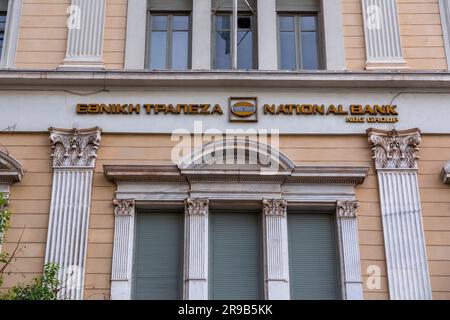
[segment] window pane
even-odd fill
[[[295,36],[295,32],[280,32],[280,40],[281,62],[281,69],[289,70],[293,70],[297,68],[296,63],[296,55]]]
[[[228,14],[227,16],[223,15],[218,15],[215,17],[216,23],[216,29],[219,30],[229,30],[230,28],[230,17]]]
[[[316,17],[314,16],[302,16],[301,19],[301,30],[304,31],[316,31]]]
[[[166,69],[167,36],[167,32],[160,31],[156,31],[151,33],[150,56],[150,69]]]
[[[163,16],[157,15],[159,16],[153,16],[151,17],[152,25],[152,31],[158,30],[162,30],[163,31],[167,30],[167,22],[168,18],[167,16]]]
[[[231,69],[231,40],[230,35],[231,37],[230,31],[216,31],[215,44],[215,67],[218,69]]]
[[[283,31],[294,31],[294,17],[292,16],[280,16],[279,21],[280,19],[280,30]]]
[[[317,70],[319,67],[318,55],[317,38],[317,32],[302,32],[301,36],[302,42],[301,44],[303,69],[312,70]]]
[[[251,30],[247,30],[245,31],[238,31],[238,38],[237,67],[240,69],[253,69],[253,35]]]
[[[173,16],[173,30],[181,30],[185,31],[189,30],[189,16],[180,16],[177,15]]]
[[[187,31],[177,31],[173,33],[172,57],[172,69],[188,69],[188,45],[189,37]]]

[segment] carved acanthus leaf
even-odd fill
[[[134,199],[114,199],[113,202],[114,208],[114,212],[116,216],[128,216],[133,215],[134,211],[135,201]]]
[[[397,130],[388,131],[368,129],[369,143],[374,155],[376,169],[416,169],[419,149],[418,147],[421,141],[420,130],[416,129],[404,131],[395,131]]]
[[[287,211],[287,201],[283,199],[263,199],[263,214],[267,216],[285,216]]]
[[[101,129],[97,128],[83,130],[73,129],[70,130],[50,128],[50,138],[52,146],[53,167],[58,168],[94,168],[97,155],[97,151],[99,147],[101,138]]]
[[[356,200],[350,200],[346,201],[338,201],[337,203],[337,207],[338,217],[343,218],[355,218],[357,215],[358,210],[359,206],[359,202]]]
[[[205,215],[208,213],[209,203],[209,199],[204,199],[198,198],[196,199],[186,199],[185,202],[185,209],[187,214],[190,215]]]

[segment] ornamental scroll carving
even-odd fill
[[[285,216],[287,211],[287,201],[282,199],[264,199],[263,202],[263,214],[267,216]]]
[[[185,209],[187,214],[191,216],[192,215],[205,215],[208,213],[209,203],[209,199],[186,199],[185,202]]]
[[[53,168],[94,168],[97,155],[97,151],[99,147],[101,138],[101,129],[97,127],[96,128],[80,130],[76,129],[70,129],[72,130],[50,128],[50,135],[53,163]]]
[[[357,216],[357,212],[359,207],[359,202],[356,200],[351,200],[347,201],[338,201],[337,204],[337,209],[338,217],[341,218],[354,218]]]
[[[414,129],[402,131],[390,130],[392,131],[386,131],[374,129],[370,129],[367,131],[369,139],[369,144],[374,155],[376,169],[416,169],[419,149],[418,147],[421,141],[420,133],[420,129]]]
[[[117,216],[129,216],[133,215],[134,211],[135,201],[134,199],[115,199],[114,201],[113,199],[114,210],[114,214]]]

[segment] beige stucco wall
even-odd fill
[[[16,66],[19,68],[41,68],[56,69],[62,62],[66,54],[67,32],[66,24],[67,18],[67,9],[70,4],[70,0],[23,0],[23,6],[22,17],[20,25],[19,38],[16,59]],[[105,20],[104,47],[104,64],[107,69],[122,69],[124,60],[126,22],[127,4],[127,0],[107,0]]]
[[[53,69],[60,65],[65,55],[67,36],[66,21],[67,17],[66,10],[71,0],[24,0],[16,65],[20,68],[48,68]],[[441,24],[438,4],[438,0],[397,0],[399,16],[401,39],[405,59],[409,68],[437,70],[447,68]],[[122,69],[124,64],[127,4],[127,0],[107,0],[104,43],[104,62],[107,69]],[[343,5],[344,35],[345,52],[347,68],[351,70],[363,70],[365,66],[365,50],[361,0],[341,0]]]
[[[30,134],[0,133],[0,144],[23,165],[26,171],[23,182],[13,186],[11,192],[11,208],[14,213],[10,230],[6,233],[5,252],[12,252],[16,246],[21,233],[24,231],[17,255],[5,278],[4,288],[9,287],[15,283],[28,281],[42,272],[44,257],[52,179],[48,133]],[[114,196],[115,186],[104,178],[103,171],[103,164],[165,164],[169,163],[172,142],[169,135],[121,135],[103,134],[95,172],[90,221],[85,290],[85,299],[100,299],[109,298],[114,218],[111,201]],[[388,295],[385,260],[377,183],[366,135],[359,136],[281,136],[280,141],[280,149],[297,164],[357,164],[370,166],[370,173],[364,184],[357,187],[357,197],[361,204],[358,220],[362,271],[365,281],[367,267],[374,264],[380,266],[382,273],[382,290],[369,290],[365,287],[365,299],[387,299]],[[443,184],[439,177],[442,166],[450,157],[450,135],[425,135],[421,144],[419,168],[419,180],[426,240],[433,293],[434,299],[450,299],[450,187]]]
[[[408,67],[412,70],[443,70],[447,69],[443,34],[441,24],[438,0],[397,0],[402,48],[404,57]],[[344,21],[344,40],[347,68],[351,70],[360,70],[364,69],[366,60],[361,0],[342,0]]]

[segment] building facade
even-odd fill
[[[7,199],[12,214],[10,227],[2,236],[0,251],[14,255],[4,272],[3,291],[18,283],[26,283],[42,273],[45,263],[58,263],[63,284],[60,299],[450,299],[450,283],[450,4],[447,0],[53,0],[0,0],[0,191]]]

